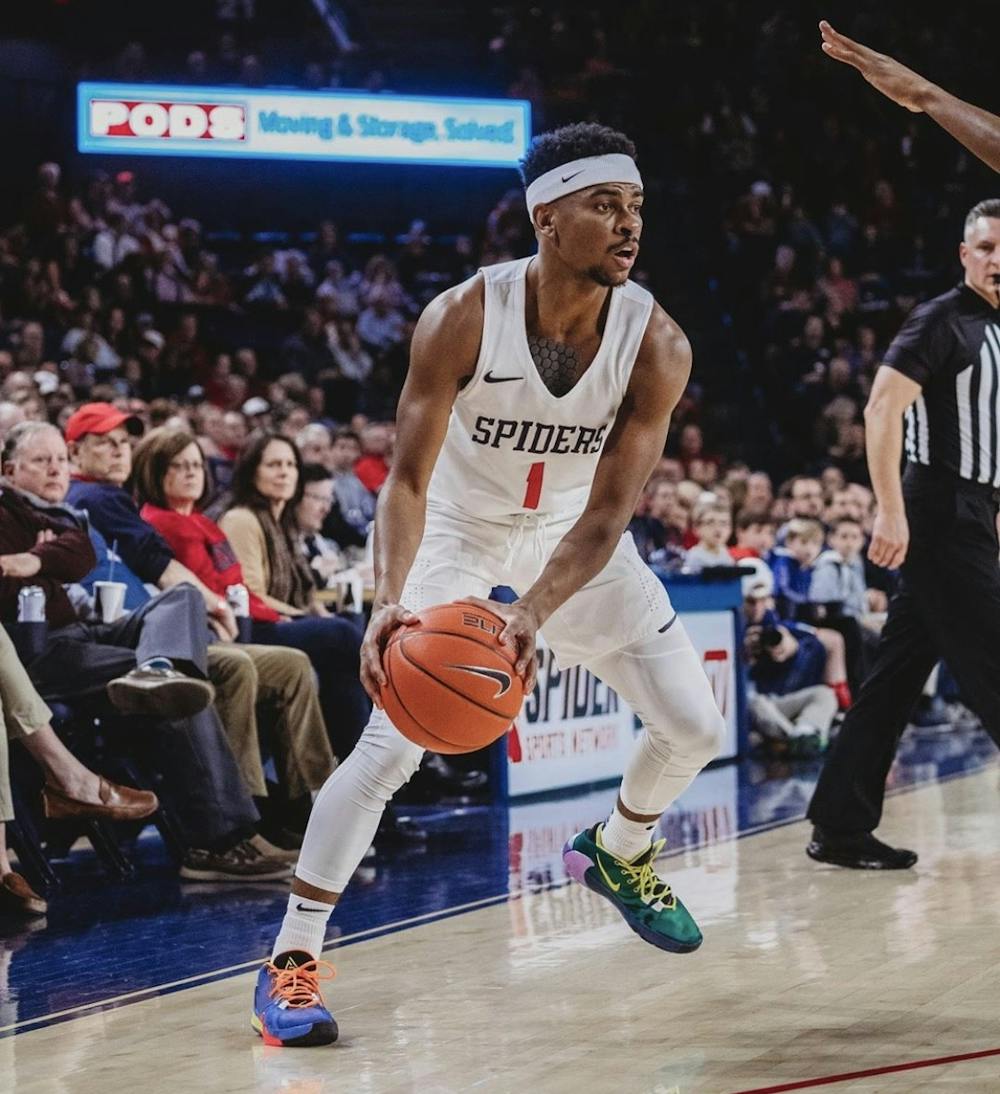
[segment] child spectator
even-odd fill
[[[877,641],[878,628],[870,629],[862,623],[868,610],[869,598],[863,553],[865,538],[861,524],[855,518],[845,516],[836,520],[829,537],[830,549],[822,553],[816,562],[810,588],[810,599],[814,602],[817,613],[825,608],[824,627],[838,631],[845,640],[848,676],[852,687],[860,686],[873,657]],[[822,615],[815,616],[818,622]]]
[[[864,563],[862,559],[862,550],[864,546],[864,534],[859,522],[851,517],[844,516],[836,520],[829,535],[830,548],[819,555],[813,568],[809,595],[811,601],[819,603],[840,602],[842,613],[860,621],[866,611],[867,594]]]
[[[697,540],[696,544],[687,551],[686,562],[689,569],[695,570],[713,566],[729,566],[733,564],[727,546],[732,530],[732,520],[728,506],[714,498],[697,503],[694,509],[692,523]]]
[[[732,560],[738,561],[749,558],[765,558],[771,554],[775,546],[776,523],[766,511],[753,511],[743,510],[736,521],[736,545],[728,549]]]
[[[810,602],[813,568],[824,547],[824,528],[816,518],[793,517],[786,526],[786,536],[785,547],[774,550],[770,563],[775,578],[775,598],[783,615],[792,618],[798,617],[800,607]]]
[[[824,547],[824,528],[818,519],[793,517],[786,526],[786,545],[773,551],[771,562],[775,583],[775,599],[782,617],[808,623],[817,621],[812,602],[811,588],[814,566]],[[847,709],[852,701],[847,670],[847,655],[844,636],[836,630],[824,626],[816,630],[816,635],[827,651],[827,683],[835,690],[841,709]]]

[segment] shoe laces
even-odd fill
[[[333,980],[337,974],[335,968],[327,962],[313,959],[299,966],[282,969],[270,962],[266,962],[266,967],[273,979],[269,995],[290,1008],[304,1008],[316,1005],[325,1005],[319,986],[320,980]]]
[[[617,860],[620,870],[630,885],[643,901],[648,903],[659,900],[671,909],[676,906],[676,898],[669,884],[665,882],[656,874],[652,864],[665,846],[666,840],[662,839],[655,842],[639,862],[631,863],[625,860]]]

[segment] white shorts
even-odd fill
[[[494,586],[507,585],[520,596],[534,583],[554,549],[578,517],[545,519],[529,514],[509,524],[499,524],[429,507],[423,538],[400,601],[412,611],[470,596],[487,597]],[[561,670],[583,664],[666,629],[676,617],[665,588],[639,556],[630,533],[625,532],[606,566],[552,614],[540,629]]]

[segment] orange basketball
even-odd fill
[[[516,651],[498,643],[505,622],[492,612],[461,602],[431,607],[418,613],[420,623],[396,629],[385,650],[382,663],[388,681],[382,690],[382,703],[391,721],[407,738],[429,750],[444,753],[467,753],[490,744],[505,733],[521,709],[524,682],[515,672]]]

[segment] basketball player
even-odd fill
[[[538,242],[537,256],[490,267],[435,299],[422,314],[414,334],[408,377],[399,403],[394,466],[379,498],[376,525],[376,597],[362,652],[362,679],[377,708],[355,750],[328,780],[315,801],[281,931],[257,982],[253,1023],[269,1045],[312,1045],[332,1042],[338,1030],[318,991],[326,920],[371,841],[386,802],[415,772],[423,751],[398,733],[381,709],[382,652],[393,629],[415,622],[421,608],[462,598],[487,606],[507,622],[500,639],[517,650],[516,667],[529,691],[535,684],[535,635],[540,629],[562,668],[581,664],[617,691],[645,726],[609,818],[572,838],[564,853],[568,873],[614,903],[632,929],[660,949],[681,953],[696,950],[703,938],[694,919],[652,866],[662,843],[650,843],[658,817],[717,752],[725,727],[701,664],[660,582],[642,562],[625,528],[640,492],[664,448],[670,416],[688,381],[691,355],[684,333],[646,291],[628,280],[640,246],[643,192],[633,144],[622,134],[594,124],[576,124],[536,137],[522,164],[528,208]],[[483,600],[498,583],[512,586],[521,598],[509,606]]]
[[[893,101],[913,112],[924,112],[991,168],[1000,172],[1000,117],[961,100],[890,57],[875,51],[839,33],[827,21],[821,21],[822,50],[835,59],[855,67],[869,83]]]

